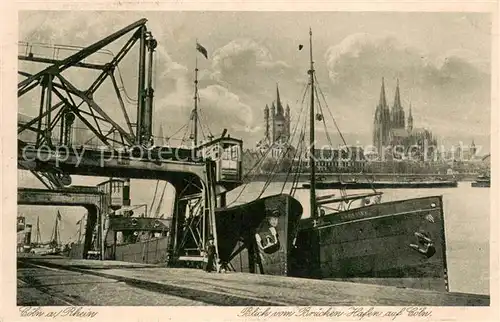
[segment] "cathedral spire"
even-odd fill
[[[276,85],[276,102],[277,114],[285,115],[284,114],[284,112],[283,107],[281,103],[279,90],[278,83]]]
[[[409,109],[409,113],[408,120],[407,125],[408,123],[408,130],[411,131],[412,131],[413,127],[413,123],[412,108],[411,102],[410,101]]]
[[[402,107],[401,105],[400,94],[399,83],[399,79],[397,79],[397,84],[396,89],[394,102],[393,109],[396,110]]]
[[[395,128],[405,128],[405,115],[401,102],[400,96],[399,79],[397,79],[397,84],[396,88],[395,93],[394,103],[392,107],[392,127]]]
[[[381,106],[383,108],[387,107],[386,97],[385,94],[385,90],[384,77],[382,77],[382,84],[381,89],[379,102],[379,106]]]

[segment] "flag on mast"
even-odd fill
[[[196,43],[196,48],[207,60],[208,58],[208,53],[206,49],[207,48],[205,48],[197,42]]]

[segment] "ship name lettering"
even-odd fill
[[[363,218],[367,217],[367,212],[363,211],[361,211],[360,210],[359,215]]]

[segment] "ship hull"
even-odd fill
[[[471,183],[471,187],[488,187],[489,189],[490,185],[490,181],[475,181]]]
[[[276,275],[288,275],[290,252],[293,234],[297,232],[297,228],[303,211],[301,204],[291,196],[284,194],[280,194],[258,199],[238,206],[216,209],[217,240],[220,260],[230,270],[234,271]],[[145,241],[116,246],[114,259],[123,261],[156,264],[166,263],[170,244],[170,238],[166,236]],[[277,218],[272,226],[269,222],[271,217]]]
[[[446,291],[448,290],[444,220],[441,197],[425,197],[377,204],[321,217],[321,223],[316,226],[311,218],[302,221],[295,248],[291,260],[292,265],[290,275],[310,278],[331,279],[349,279],[371,283]]]
[[[321,279],[332,279],[444,291],[448,290],[444,220],[442,198],[437,196],[381,203],[323,216],[318,220],[316,227],[312,218],[302,219],[302,205],[290,195],[281,194],[255,200],[251,202],[233,207],[216,209],[217,238],[219,250],[219,257],[226,268],[231,271]],[[170,240],[165,237],[154,241],[117,246],[117,259],[134,262],[165,263]],[[272,217],[278,218],[273,223],[269,222]]]
[[[299,201],[286,194],[281,194],[263,198],[241,205],[229,208],[216,209],[216,213],[219,254],[221,261],[228,264],[229,268],[234,271],[256,273],[272,275],[288,275],[293,238],[296,234],[303,209]]]
[[[411,189],[420,188],[450,188],[457,187],[458,183],[455,181],[443,181],[421,182],[353,182],[345,182],[333,181],[331,182],[316,182],[315,186],[317,190],[318,189],[386,189],[406,189],[413,188]],[[310,183],[306,183],[301,186],[304,188],[310,188]]]

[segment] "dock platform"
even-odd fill
[[[154,265],[131,263],[115,261],[83,260],[40,256],[38,257],[18,257],[18,263],[38,265],[44,267],[82,273],[123,282],[130,285],[188,298],[215,305],[308,306],[372,306],[376,305],[391,306],[489,306],[490,296],[458,293],[444,293],[440,292],[346,282],[241,273],[208,273],[200,269],[177,268],[167,268]]]

